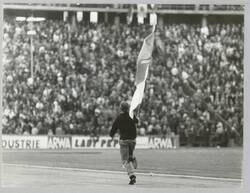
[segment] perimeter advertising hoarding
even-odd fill
[[[2,135],[2,145],[3,149],[87,149],[91,148],[118,149],[119,147],[119,138],[112,139],[108,136],[97,137],[85,136],[28,136],[6,135]],[[136,140],[136,148],[139,149],[170,149],[179,147],[179,137],[177,136],[166,137],[146,136],[138,136]]]
[[[72,148],[75,149],[93,148],[119,148],[119,140],[117,139],[111,140],[111,138],[106,136],[107,137],[99,137],[81,136],[73,136],[72,139]]]
[[[47,149],[47,141],[48,137],[46,136],[27,136],[9,135],[2,135],[2,148],[5,149]]]
[[[71,149],[72,147],[72,136],[48,136],[48,140],[47,147],[49,149]]]
[[[179,136],[177,135],[175,136],[171,136],[161,137],[151,136],[147,137],[148,140],[146,144],[147,144],[147,148],[156,149],[170,149],[174,148],[174,149],[179,147]]]
[[[111,138],[107,136],[103,137],[99,137],[81,136],[72,136],[72,148],[74,149],[95,148],[119,148],[119,140],[120,139],[116,138],[112,141]],[[178,136],[174,136],[170,137],[171,136],[165,137],[148,136],[142,137],[144,136],[141,136],[136,138],[136,148],[139,149],[149,149],[147,148],[156,149],[168,149],[175,148],[179,147]]]

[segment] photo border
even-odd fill
[[[249,89],[250,81],[250,66],[248,65],[250,61],[250,56],[249,52],[250,48],[249,43],[249,36],[247,32],[250,34],[249,29],[250,23],[249,5],[247,1],[240,0],[199,0],[203,3],[214,4],[222,4],[226,1],[228,5],[229,3],[239,4],[245,3],[244,28],[244,83],[244,105],[243,109],[244,113],[244,125],[243,148],[243,161],[242,170],[243,184],[243,188],[228,189],[216,188],[212,189],[210,188],[199,188],[191,189],[187,188],[183,189],[179,188],[173,189],[165,189],[166,192],[177,193],[197,193],[205,192],[212,193],[225,193],[229,192],[231,193],[250,192],[250,185],[246,182],[250,182],[249,177],[250,170],[249,166],[250,160],[250,149],[249,145],[250,135],[250,131],[247,129],[250,129],[250,110],[246,107],[250,107],[250,93]],[[0,102],[2,105],[2,88],[3,86],[2,82],[3,74],[3,60],[2,62],[3,54],[2,44],[3,30],[3,3],[46,3],[50,4],[59,3],[93,3],[93,0],[56,0],[52,1],[46,0],[3,0],[0,4],[0,38],[1,36],[0,45],[0,90]],[[34,192],[42,193],[47,192],[52,193],[75,192],[73,193],[82,192],[93,192],[93,190],[85,190],[84,187],[80,189],[77,188],[71,189],[71,187],[66,186],[62,189],[58,188],[35,188],[31,187],[23,188],[18,187],[16,188],[2,188],[1,186],[0,192],[4,193],[9,191],[9,193],[14,192],[20,193],[21,192],[25,193]],[[105,3],[114,4],[118,3],[123,4],[133,4],[144,3],[151,4],[149,3],[160,4],[192,4],[198,1],[193,0],[166,0],[168,1],[160,0],[151,1],[141,0],[134,1],[130,0],[124,1],[118,0],[95,0],[95,3],[100,4]],[[0,121],[0,183],[1,185],[2,173],[2,164],[3,160],[2,153],[2,121]],[[128,187],[128,192],[132,192],[134,193],[138,191],[136,187]],[[2,120],[3,109],[1,104],[0,107],[0,120]],[[94,192],[102,192],[102,190],[97,190]],[[121,190],[115,190],[115,192],[121,192]]]

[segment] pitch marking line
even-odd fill
[[[124,174],[127,172],[117,171],[104,170],[86,169],[78,168],[62,167],[58,167],[34,165],[18,164],[14,164],[2,163],[5,165],[9,166],[13,166],[29,168],[49,169],[56,170],[78,171],[87,172],[99,173],[118,174]],[[136,172],[137,175],[147,176],[166,177],[186,178],[190,178],[204,180],[212,180],[225,181],[236,182],[240,182],[244,181],[242,179],[230,178],[211,177],[198,176],[192,175],[187,175],[169,174],[150,173]]]

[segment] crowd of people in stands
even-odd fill
[[[103,23],[93,24],[86,22],[81,22],[76,25],[72,25],[68,22],[56,20],[48,20],[31,23],[24,21],[20,22],[11,17],[4,17],[4,53],[3,122],[3,134],[32,135],[47,135],[76,134],[97,136],[108,134],[115,116],[119,113],[119,103],[124,100],[131,101],[135,88],[136,60],[145,37],[150,33],[151,27],[146,24],[142,25],[112,24]],[[204,26],[197,24],[173,23],[157,27],[155,34],[155,45],[153,53],[153,60],[149,70],[143,101],[136,113],[139,118],[138,135],[159,135],[163,136],[178,134],[182,143],[193,145],[197,140],[206,145],[219,140],[221,145],[227,145],[231,138],[241,142],[243,134],[243,78],[244,28],[243,24],[229,24],[217,23]],[[31,49],[33,53],[33,78],[31,74]],[[36,34],[27,33],[32,29]]]

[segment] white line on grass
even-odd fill
[[[125,172],[119,171],[102,170],[88,169],[77,168],[63,167],[49,166],[33,165],[19,164],[15,164],[3,163],[4,165],[11,166],[23,167],[30,168],[49,169],[59,170],[76,171],[94,172],[99,173],[99,172],[111,174],[125,174]],[[151,173],[136,172],[138,176],[139,175],[147,176],[166,177],[187,178],[199,179],[204,180],[210,180],[229,181],[240,182],[244,181],[242,179],[230,178],[212,177],[199,176],[191,175],[187,175],[169,174]]]

